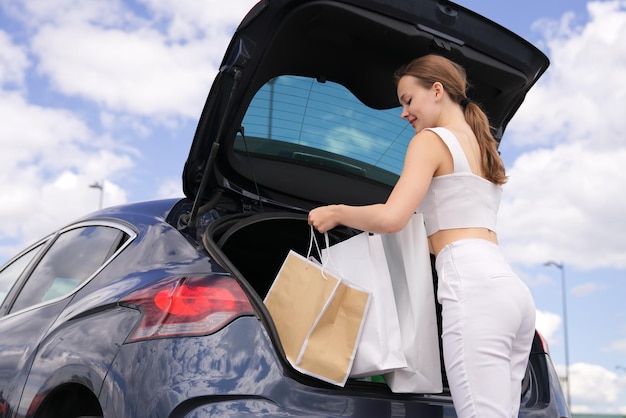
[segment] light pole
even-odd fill
[[[102,182],[96,182],[88,186],[91,188],[95,188],[100,190],[99,203],[99,209],[102,209],[103,205],[103,195],[104,183]]]
[[[564,333],[564,337],[566,370],[566,375],[565,379],[567,392],[567,402],[571,409],[571,394],[570,387],[569,364],[569,347],[568,336],[567,313],[566,281],[565,278],[564,262],[558,263],[554,261],[549,261],[543,264],[546,266],[554,266],[558,268],[561,272],[562,298],[563,319]]]

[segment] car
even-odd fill
[[[394,394],[381,379],[349,379],[343,388],[296,371],[288,362],[264,299],[288,251],[306,252],[309,239],[308,210],[331,201],[359,205],[385,201],[398,177],[406,147],[413,134],[411,126],[401,119],[393,78],[394,70],[421,54],[439,53],[464,65],[473,88],[469,95],[486,109],[498,141],[527,93],[549,66],[547,57],[527,41],[499,25],[463,7],[444,0],[261,0],[242,20],[232,38],[205,103],[182,174],[184,198],[132,203],[103,209],[82,218],[41,239],[8,261],[0,270],[0,417],[56,418],[61,417],[300,417],[456,417],[445,378],[441,394]],[[522,387],[520,417],[570,417],[545,341],[536,333]],[[332,243],[360,232],[340,226],[330,232]]]

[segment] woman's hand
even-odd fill
[[[337,211],[338,207],[337,205],[329,205],[327,206],[322,206],[314,209],[309,212],[308,219],[308,223],[316,229],[322,234],[335,227],[339,224]]]

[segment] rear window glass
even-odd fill
[[[405,151],[414,133],[413,128],[404,120],[400,118],[400,107],[382,110],[369,108],[343,86],[332,82],[319,82],[311,78],[292,76],[281,76],[271,80],[259,90],[253,99],[243,120],[246,139],[255,142],[254,153],[263,155],[292,160],[299,163],[321,165],[337,170],[366,177],[389,184],[394,184],[402,168]],[[239,137],[235,143],[235,150],[245,151],[245,145]]]

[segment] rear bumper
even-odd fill
[[[448,416],[452,411],[451,403],[422,396],[396,395],[383,388],[368,384],[355,384],[340,388],[298,375],[290,376],[280,362],[266,333],[255,317],[241,317],[217,333],[209,336],[151,340],[123,345],[105,380],[100,398],[105,417],[129,417],[136,418],[173,417],[180,418],[224,416],[242,417],[251,416],[335,417],[342,416],[404,416],[405,411],[422,412],[418,416],[443,416],[445,410]]]

